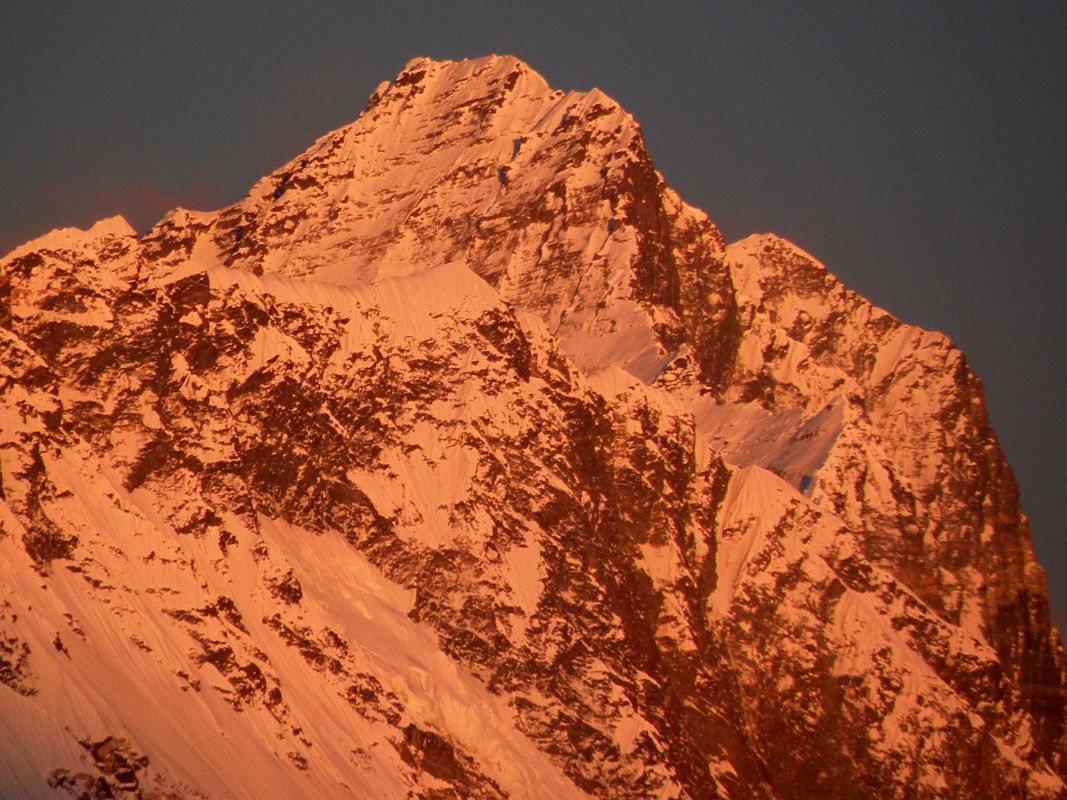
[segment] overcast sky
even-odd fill
[[[777,232],[814,254],[848,285],[905,321],[945,332],[962,348],[985,384],[991,416],[1018,478],[1040,560],[1049,574],[1056,617],[1062,631],[1067,621],[1067,543],[1062,498],[1067,480],[1065,285],[1064,227],[1067,220],[1067,4],[1059,3],[580,3],[248,3],[27,3],[7,1],[0,40],[0,252],[56,226],[80,225],[120,212],[142,231],[171,207],[215,208],[238,200],[254,181],[304,149],[318,136],[355,118],[371,91],[415,54],[460,59],[495,52],[519,55],[560,89],[602,88],[639,119],[657,167],[686,200],[706,210],[730,241],[754,232]]]

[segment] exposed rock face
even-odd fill
[[[633,120],[603,93],[557,93],[518,60],[496,57],[461,63],[414,61],[372,96],[362,116],[257,184],[240,204],[213,214],[176,210],[139,241],[119,219],[48,235],[5,256],[0,274],[0,522],[0,730],[5,752],[0,794],[101,796],[508,797],[955,798],[1065,797],[1065,661],[1010,474],[983,410],[980,384],[946,338],[904,325],[842,287],[815,260],[775,236],[754,237],[727,247],[710,221],[663,186]]]

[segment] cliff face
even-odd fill
[[[772,235],[726,245],[712,223],[663,185],[632,118],[600,92],[562,94],[513,58],[452,63],[417,59],[374,93],[361,116],[256,184],[241,203],[214,213],[175,210],[139,240],[119,219],[50,234],[5,256],[0,274],[0,555],[6,580],[0,603],[0,732],[4,745],[3,793],[141,796],[273,796],[578,797],[1064,797],[1067,659],[1048,617],[1044,576],[1034,559],[1013,479],[984,413],[980,384],[947,338],[902,324],[844,288],[811,257]]]

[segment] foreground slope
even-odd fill
[[[514,58],[456,63],[417,59],[373,95],[363,115],[256,185],[241,203],[213,214],[175,210],[139,242],[120,220],[50,234],[5,256],[0,284],[2,536],[5,582],[0,640],[4,792],[197,796],[528,796],[538,792],[615,797],[1063,797],[1065,665],[1010,474],[984,414],[979,383],[945,337],[905,326],[843,288],[812,258],[774,236],[725,245],[712,223],[662,185],[632,119],[600,92],[560,94]]]

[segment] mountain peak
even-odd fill
[[[500,290],[508,301],[536,312],[552,330],[573,344],[572,354],[610,360],[623,342],[644,341],[633,367],[645,376],[654,376],[668,352],[657,341],[652,314],[614,307],[607,296],[628,297],[634,278],[635,227],[662,182],[652,167],[636,121],[602,91],[566,92],[552,89],[538,73],[513,56],[492,55],[463,61],[410,60],[391,82],[380,84],[357,121],[322,137],[308,150],[256,184],[243,201],[210,219],[169,217],[145,238],[158,254],[153,269],[176,269],[180,260],[213,260],[220,265],[345,285],[362,285],[460,260]],[[539,249],[547,219],[562,214],[573,234],[566,248],[543,258],[517,259],[514,252]],[[579,264],[591,257],[603,265],[598,275],[588,274]],[[719,247],[716,231],[705,222],[712,251]]]
[[[65,227],[52,230],[15,248],[0,259],[6,261],[31,253],[44,250],[55,251],[71,251],[90,246],[104,239],[115,238],[136,237],[136,232],[126,219],[119,214],[99,220],[86,229],[75,227]]]
[[[413,60],[374,93],[362,115],[256,183],[242,201],[218,212],[172,211],[139,242],[119,217],[24,244],[0,271],[0,568],[0,713],[0,737],[29,772],[0,771],[0,796],[37,796],[50,787],[112,795],[142,784],[172,795],[339,797],[341,785],[358,796],[675,797],[1064,797],[1066,665],[1010,474],[984,411],[980,384],[947,339],[899,322],[844,287],[810,255],[774,234],[755,235],[727,247],[710,219],[672,193],[654,167],[636,122],[602,91],[561,92],[511,55],[460,61]]]
[[[452,60],[448,59],[435,59],[425,56],[416,56],[410,59],[399,72],[397,76],[420,70],[431,70],[436,71],[457,69],[483,75],[487,69],[491,75],[505,74],[516,67],[532,71],[530,67],[520,59],[512,55],[491,53],[484,56],[465,59]]]
[[[410,100],[422,94],[419,103],[446,106],[473,102],[475,98],[493,95],[503,98],[523,77],[531,79],[524,87],[525,93],[534,95],[552,93],[542,77],[520,60],[510,55],[490,55],[481,58],[453,61],[417,57],[408,61],[392,81],[385,84],[376,91],[368,104],[368,110],[376,106],[381,99],[390,94]]]

